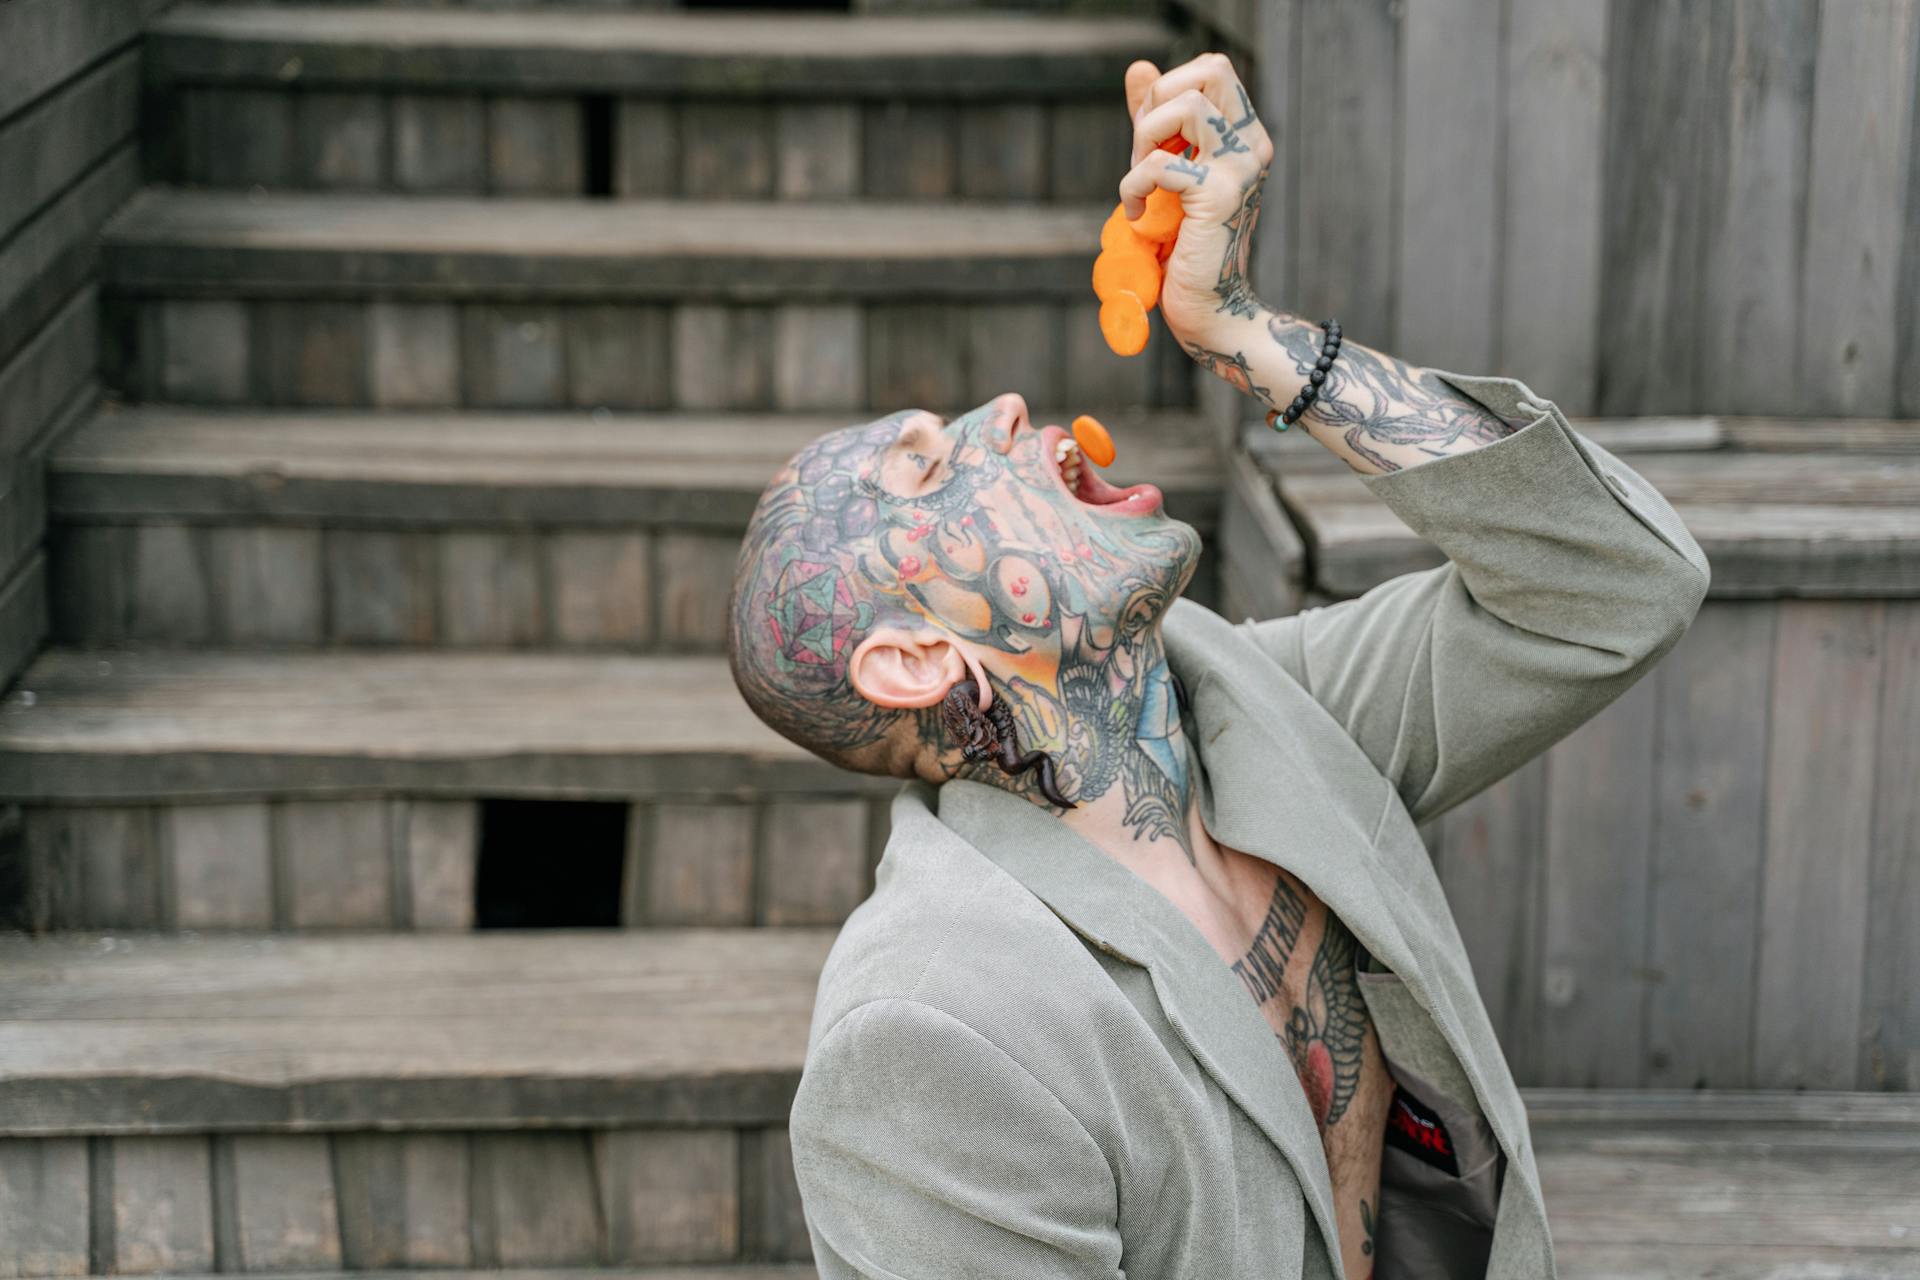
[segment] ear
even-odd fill
[[[982,710],[991,702],[991,690],[979,662],[942,633],[931,630],[910,630],[900,627],[883,627],[870,634],[856,647],[849,661],[848,678],[860,695],[878,706],[893,708],[918,708],[936,705],[955,684],[972,677],[980,687]]]

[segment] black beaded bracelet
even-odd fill
[[[1267,424],[1277,430],[1283,431],[1302,416],[1318,399],[1334,361],[1338,357],[1342,340],[1342,332],[1338,320],[1330,318],[1321,324],[1326,336],[1315,366],[1308,374],[1308,383],[1284,410],[1271,410],[1267,417]]]

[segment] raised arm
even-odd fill
[[[1618,458],[1575,432],[1559,409],[1518,382],[1419,369],[1347,339],[1299,424],[1359,472],[1367,489],[1449,557],[1449,564],[1390,580],[1356,599],[1249,626],[1253,640],[1333,714],[1398,790],[1416,821],[1431,818],[1501,777],[1575,728],[1631,685],[1685,633],[1708,587],[1707,559],[1665,498]],[[1161,295],[1169,328],[1201,365],[1269,408],[1287,407],[1319,366],[1321,328],[1261,304],[1245,274],[1271,146],[1226,59],[1211,54],[1163,76],[1144,63],[1129,70],[1128,91],[1136,113],[1136,165],[1121,186],[1124,200],[1143,200],[1155,184],[1180,191],[1186,215]],[[1147,149],[1175,131],[1209,142],[1184,159]]]

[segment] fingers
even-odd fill
[[[1271,142],[1228,58],[1219,53],[1204,54],[1154,79],[1134,105],[1136,121],[1188,93],[1198,93],[1212,108],[1202,118],[1205,130],[1185,135],[1200,147],[1202,158],[1221,158],[1245,152],[1262,166],[1271,159]],[[1163,133],[1148,144],[1155,145],[1169,134]]]
[[[1130,220],[1137,219],[1144,211],[1147,198],[1157,186],[1179,194],[1204,184],[1210,171],[1209,165],[1156,149],[1151,151],[1127,173],[1118,187],[1125,216]]]
[[[1143,100],[1150,86],[1162,76],[1161,70],[1152,61],[1138,60],[1130,65],[1125,74],[1125,93],[1129,118],[1138,118]]]
[[[1204,143],[1213,136],[1207,120],[1217,117],[1211,102],[1198,91],[1189,90],[1155,108],[1149,110],[1136,122],[1130,163],[1137,165],[1147,153],[1158,148],[1160,142],[1178,134],[1205,148]]]

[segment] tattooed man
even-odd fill
[[[1136,163],[1119,186],[1130,212],[1157,186],[1179,193],[1186,213],[1162,295],[1167,326],[1198,363],[1269,407],[1285,406],[1318,373],[1322,392],[1301,423],[1452,561],[1345,603],[1239,628],[1179,598],[1201,546],[1150,485],[1111,487],[1012,392],[950,420],[916,409],[826,436],[797,455],[762,496],[738,561],[729,647],[737,683],[753,710],[781,733],[838,765],[906,779],[875,893],[846,924],[824,973],[790,1139],[822,1277],[1543,1277],[1553,1269],[1524,1118],[1415,825],[1470,796],[1562,736],[1630,685],[1682,633],[1706,589],[1706,561],[1661,496],[1519,383],[1425,371],[1352,341],[1323,369],[1320,331],[1256,298],[1245,272],[1272,143],[1230,64],[1212,54],[1165,74],[1142,62],[1127,74]],[[969,724],[1012,726],[1017,752],[962,754]],[[996,760],[1037,752],[1048,767],[1009,773]],[[1155,145],[1178,132],[1195,144],[1177,155]]]

